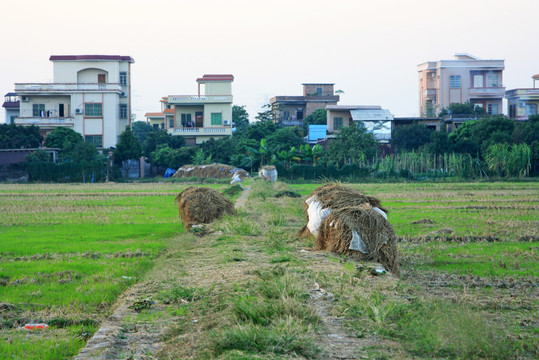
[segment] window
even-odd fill
[[[333,128],[334,130],[338,130],[343,127],[343,118],[341,117],[335,117],[333,120]]]
[[[127,73],[125,72],[120,72],[120,85],[123,86],[127,86]]]
[[[318,95],[322,95],[322,89],[321,87],[317,87],[316,89],[316,93],[314,94]]]
[[[473,78],[473,87],[476,88],[480,88],[484,87],[483,82],[483,75],[474,75]]]
[[[450,88],[460,88],[461,86],[461,76],[459,75],[453,75],[449,77]]]
[[[526,116],[530,116],[537,115],[537,104],[526,104]]]
[[[85,116],[92,117],[101,117],[102,115],[102,103],[85,103],[84,106],[84,110]]]
[[[220,113],[211,113],[211,124],[214,125],[221,125],[222,123],[222,114]]]
[[[153,129],[155,130],[159,130],[159,124],[153,124]]]
[[[11,116],[10,119],[10,123],[13,124],[15,123],[15,116]]]
[[[509,117],[512,118],[516,118],[516,105],[514,104],[510,105],[509,106]]]
[[[98,148],[102,148],[103,146],[103,142],[102,135],[86,135],[85,138],[85,142],[91,144],[95,145]]]
[[[486,80],[486,86],[489,87],[498,87],[499,85],[498,79],[498,75],[487,75]]]
[[[36,117],[44,117],[45,115],[45,105],[43,104],[33,104],[33,116]]]
[[[120,104],[119,107],[120,105],[119,111],[120,119],[127,119],[128,117],[128,111],[127,104]]]
[[[196,126],[192,123],[192,117],[190,113],[186,113],[188,114],[181,114],[181,123],[183,127],[192,127]]]
[[[297,117],[297,120],[303,120],[303,108],[298,108],[296,113]]]
[[[497,115],[498,113],[498,104],[488,104],[487,107],[487,113],[490,115]]]
[[[168,127],[170,128],[174,128],[174,118],[169,118],[169,123]]]

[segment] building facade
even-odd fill
[[[45,136],[57,127],[69,127],[81,134],[87,142],[94,144],[99,149],[108,148],[116,144],[122,131],[131,124],[131,65],[134,61],[130,56],[105,55],[52,55],[49,60],[53,62],[53,83],[15,83],[15,89],[20,99],[20,115],[14,119],[17,125],[38,125],[41,133]]]
[[[146,113],[147,123],[157,128],[167,131],[172,135],[183,136],[188,145],[200,144],[212,138],[217,139],[232,135],[232,106],[233,98],[231,85],[234,79],[233,75],[227,74],[206,74],[201,78],[197,78],[198,90],[198,95],[170,95],[161,99],[161,112]]]
[[[484,108],[488,115],[503,114],[503,100],[505,93],[503,82],[504,60],[484,60],[468,54],[455,54],[455,59],[426,62],[418,65],[419,81],[419,114],[423,117],[429,117],[436,116],[441,109],[447,107],[453,103],[463,103],[467,102]]]
[[[373,133],[376,139],[382,143],[387,142],[391,139],[391,132],[394,118],[390,111],[379,106],[335,105],[330,105],[326,107],[327,115],[327,130],[329,133],[338,132],[340,128],[349,126],[353,122],[360,122],[368,131]]]
[[[20,107],[20,103],[18,93],[10,92],[5,95],[4,102],[2,106],[5,110],[5,123],[10,124],[15,123],[15,118],[19,116]]]
[[[508,114],[511,119],[518,120],[528,120],[529,117],[538,114],[539,100],[539,88],[536,88],[536,81],[539,81],[539,74],[532,76],[533,82],[533,88],[521,88],[509,90],[506,93],[506,97],[508,104]]]
[[[304,118],[308,116],[318,109],[324,109],[329,105],[336,105],[340,98],[339,95],[335,95],[333,83],[303,83],[303,96],[276,96],[270,99],[270,103],[274,111],[275,122],[284,126],[302,126]]]

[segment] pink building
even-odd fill
[[[505,93],[503,81],[504,60],[484,60],[468,54],[455,54],[455,59],[426,62],[418,65],[419,81],[419,116],[436,116],[441,109],[447,107],[452,103],[463,103],[468,102],[484,108],[489,115],[503,114],[503,100]]]

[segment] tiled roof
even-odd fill
[[[199,78],[195,81],[200,82],[211,82],[228,81],[232,81],[234,80],[234,76],[230,74],[204,74],[202,78]]]
[[[109,55],[51,55],[49,59],[51,61],[79,61],[88,60],[93,61],[91,60],[97,61],[101,60],[102,61],[127,61],[134,64],[134,60],[131,56]]]
[[[18,100],[17,102],[4,102],[2,106],[2,107],[7,108],[20,108],[20,104]]]
[[[152,112],[154,113],[149,112],[145,114],[145,117],[163,117],[164,115],[164,113],[160,112]]]
[[[166,109],[165,108],[164,113],[173,113],[176,111],[173,109]]]

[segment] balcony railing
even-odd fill
[[[196,95],[169,95],[168,98],[168,102],[172,104],[193,103],[201,103],[199,104],[208,103],[232,103],[233,99],[232,95],[200,95],[202,96]]]
[[[74,119],[71,117],[15,117],[15,124],[20,125],[28,125],[49,126],[68,126],[72,127],[74,124]]]
[[[303,124],[303,120],[282,120],[282,122],[281,122],[283,126],[302,126]]]
[[[482,88],[469,88],[469,95],[472,96],[495,96],[504,97],[505,93],[505,87],[486,87]]]
[[[169,132],[172,132],[173,135],[232,135],[231,127],[182,127],[178,128],[169,129]]]
[[[15,83],[15,91],[20,94],[38,92],[78,92],[89,91],[102,92],[104,91],[109,92],[111,91],[121,93],[122,91],[122,86],[118,83]]]

